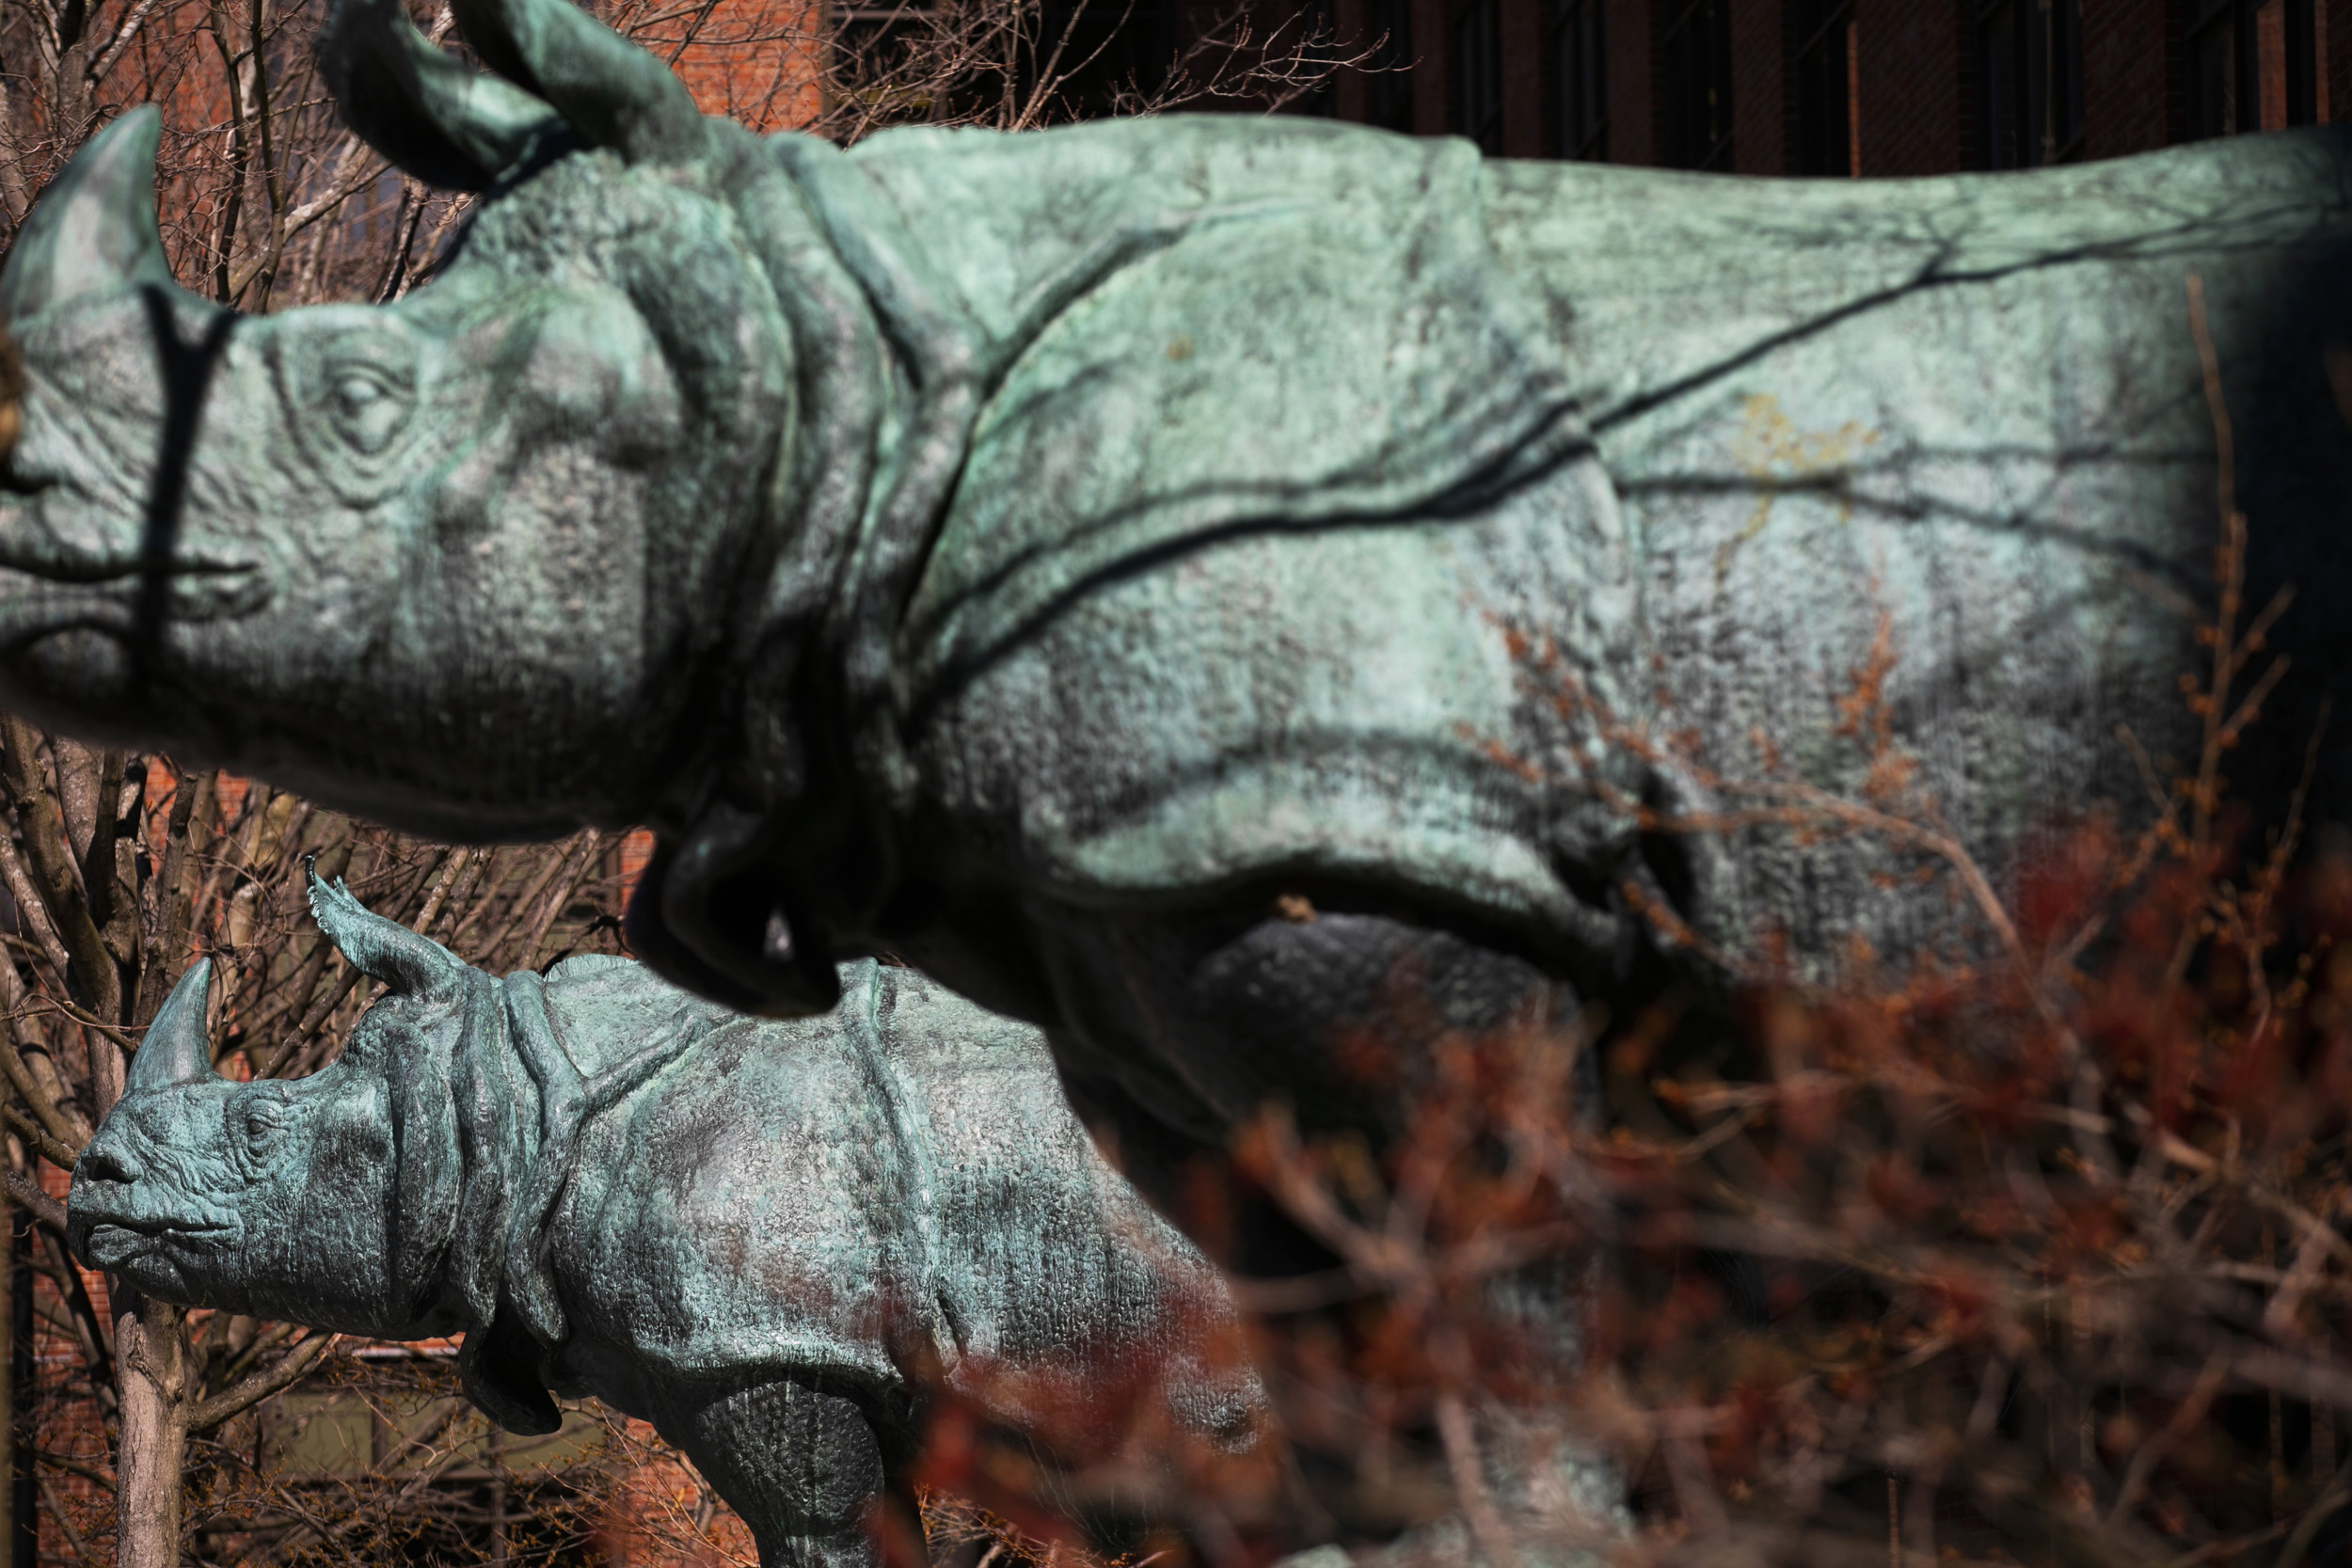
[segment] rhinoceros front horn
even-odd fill
[[[33,206],[0,273],[0,316],[14,324],[74,297],[135,283],[176,288],[158,226],[154,202],[154,167],[162,117],[151,104],[128,111],[84,144]]]
[[[357,900],[340,878],[332,884],[320,880],[313,867],[307,868],[310,904],[321,928],[354,968],[385,983],[395,993],[447,999],[456,995],[469,968],[446,948],[402,925],[370,911]]]
[[[191,965],[158,1009],[126,1072],[126,1091],[132,1093],[159,1089],[201,1079],[211,1071],[211,1055],[204,1023],[210,974],[210,959],[205,958]]]

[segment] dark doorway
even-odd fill
[[[1607,60],[1604,0],[1556,0],[1551,9],[1549,64],[1551,152],[1558,158],[1605,163],[1608,157]]]
[[[1455,7],[1453,19],[1454,85],[1451,130],[1472,140],[1490,156],[1502,151],[1500,0],[1466,0]]]
[[[1793,131],[1790,172],[1802,176],[1852,177],[1860,175],[1855,98],[1858,94],[1858,40],[1853,0],[1792,0],[1786,13],[1790,42]]]
[[[1372,43],[1369,70],[1369,119],[1371,124],[1407,134],[1414,130],[1413,69],[1415,63],[1410,26],[1410,0],[1366,0],[1366,34]]]

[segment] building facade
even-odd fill
[[[2352,118],[2352,0],[1323,0],[1341,40],[1361,40],[1377,69],[1343,71],[1328,99],[1338,117],[1430,135],[1461,134],[1494,153],[1769,175],[1898,176],[2006,168],[2122,155],[2212,135]]]

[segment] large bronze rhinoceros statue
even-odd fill
[[[426,44],[389,0],[346,0],[321,44],[326,76],[355,128],[416,176],[484,193],[453,253],[398,303],[241,317],[173,286],[151,213],[152,112],[128,113],[86,147],[24,225],[0,283],[28,382],[0,516],[0,699],[70,729],[179,748],[417,830],[482,839],[644,820],[661,847],[631,915],[638,951],[707,996],[773,1012],[829,1008],[840,958],[890,950],[986,1006],[1046,1027],[1070,1083],[1207,1138],[1278,1093],[1315,1122],[1392,1129],[1414,1105],[1416,1047],[1448,1031],[1560,1014],[1641,970],[1654,918],[1731,945],[1774,927],[1800,955],[1858,935],[1897,955],[1948,925],[1946,891],[1886,876],[1875,846],[1644,831],[1706,814],[1760,730],[1795,778],[1851,791],[1869,765],[1836,707],[1886,630],[1883,716],[1948,827],[1997,878],[2052,814],[2144,795],[2119,724],[2162,767],[2193,739],[2176,689],[2212,580],[2217,450],[2184,286],[2201,276],[2259,559],[2249,594],[2293,576],[2304,600],[2278,629],[2306,678],[2271,704],[2298,760],[2312,696],[2344,666],[2352,461],[2326,365],[2352,334],[2352,140],[2335,131],[2266,136],[2039,174],[1887,183],[1758,182],[1482,160],[1470,147],[1300,119],[1170,119],[1010,135],[895,129],[848,150],[704,118],[662,66],[559,0],[457,0],[479,75]],[[1365,1075],[1335,1039],[1380,1012],[1404,976],[1433,1001],[1390,1020],[1406,1072]],[[2314,810],[2341,817],[2347,727],[2321,751]]]

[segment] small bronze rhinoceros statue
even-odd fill
[[[1133,1422],[1138,1398],[1157,1394],[1144,1422],[1231,1450],[1254,1442],[1263,1394],[1230,1332],[1235,1314],[1216,1273],[1104,1163],[1062,1101],[1049,1052],[1037,1032],[978,1009],[911,971],[866,962],[843,969],[844,1006],[805,1022],[753,1020],[689,996],[632,961],[594,956],[499,979],[359,905],[343,888],[312,882],[313,911],[342,955],[390,989],[358,1022],[339,1062],[306,1080],[238,1084],[212,1072],[203,1022],[209,963],[182,978],[135,1059],[127,1090],[76,1165],[68,1225],[76,1255],[158,1297],[394,1339],[460,1333],[466,1392],[501,1425],[531,1433],[558,1424],[550,1387],[645,1418],[686,1451],[754,1530],[764,1562],[866,1560],[866,1513],[909,1444],[933,1381],[1016,1425],[1052,1416],[1065,1439],[1089,1420]]]

